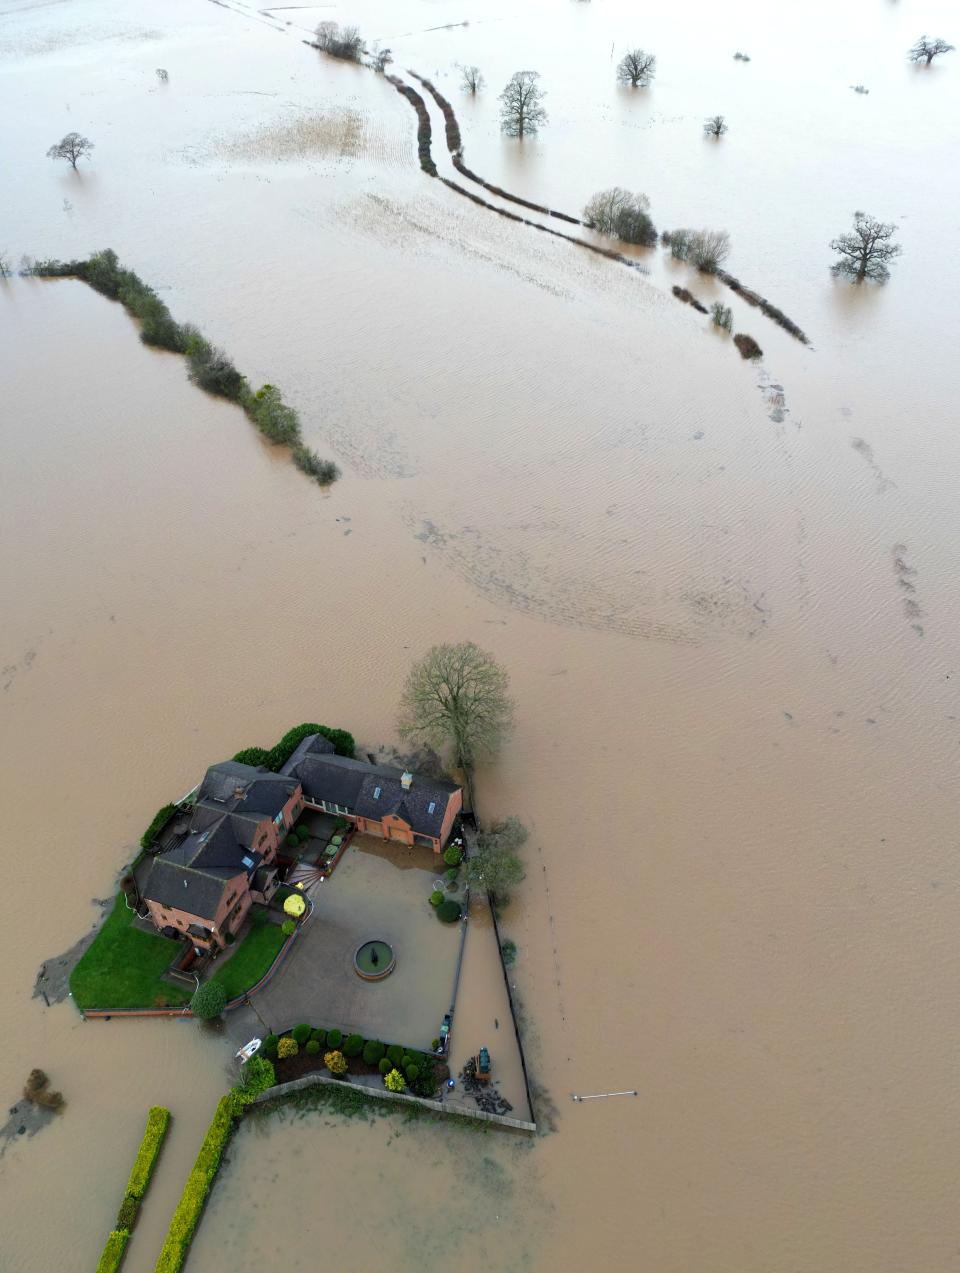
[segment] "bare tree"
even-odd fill
[[[321,50],[336,58],[358,62],[364,50],[364,43],[357,27],[349,26],[341,29],[337,23],[330,21],[323,21],[316,27],[316,43]]]
[[[512,816],[479,833],[475,852],[467,859],[466,872],[470,887],[487,890],[497,902],[504,904],[509,901],[509,890],[525,878],[525,869],[516,852],[528,839],[528,830],[516,817]]]
[[[473,804],[473,767],[477,761],[495,754],[512,723],[513,704],[507,693],[509,677],[491,656],[471,641],[459,644],[434,646],[411,668],[402,694],[398,728],[402,737],[424,743],[438,750],[449,748],[454,766],[464,772],[469,800]]]
[[[8,278],[12,275],[13,270],[9,262],[9,258],[4,253],[0,253],[0,278],[4,279]]]
[[[157,68],[155,72],[159,82],[164,83],[168,82],[169,78],[169,75],[167,70],[163,68]]]
[[[675,260],[684,261],[688,260],[690,255],[691,241],[693,232],[687,229],[681,228],[670,232],[665,230],[661,236],[661,242],[670,247],[671,255]]]
[[[721,115],[717,115],[705,119],[703,127],[704,135],[708,137],[718,139],[728,131],[728,127],[725,121],[725,117]]]
[[[70,132],[62,138],[60,142],[50,147],[46,156],[52,159],[64,159],[70,162],[74,170],[77,170],[77,163],[80,158],[87,156],[94,148],[94,143],[77,132]]]
[[[461,86],[464,90],[475,94],[484,87],[485,80],[478,66],[461,66]]]
[[[646,52],[641,48],[634,48],[626,53],[618,64],[617,69],[617,76],[618,82],[635,88],[648,86],[654,78],[656,65],[656,56]]]
[[[891,240],[896,228],[895,223],[884,223],[861,211],[855,211],[853,231],[842,235],[831,241],[830,248],[841,256],[831,269],[836,276],[845,276],[859,283],[867,279],[883,282],[890,276],[887,263],[901,254],[902,248]]]
[[[375,71],[382,74],[385,72],[387,65],[393,62],[392,52],[389,48],[381,49],[375,43],[372,53],[372,66]]]
[[[689,258],[699,271],[706,273],[715,273],[730,252],[730,241],[728,232],[701,230],[691,234],[689,242]]]
[[[503,131],[509,135],[522,138],[526,133],[536,133],[539,127],[547,122],[547,113],[542,104],[544,93],[538,84],[539,73],[531,71],[519,71],[514,74],[499,97],[501,104],[501,124]]]
[[[626,242],[652,247],[657,242],[657,233],[648,212],[650,200],[643,193],[632,193],[622,188],[616,187],[595,194],[583,210],[583,220],[587,226],[601,233],[613,235]]]
[[[941,38],[930,38],[925,35],[920,37],[908,52],[908,60],[914,63],[922,63],[929,66],[935,57],[947,52],[953,51],[955,47]]]

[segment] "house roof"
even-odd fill
[[[305,795],[312,800],[338,804],[359,816],[379,821],[387,814],[393,814],[403,819],[417,833],[435,838],[439,836],[450,799],[459,788],[454,784],[414,775],[410,789],[404,789],[401,780],[404,771],[392,766],[376,765],[331,754],[317,755],[307,754],[298,762],[293,772],[301,781]]]
[[[273,773],[261,767],[255,767],[233,761],[225,761],[209,768],[197,793],[197,808],[225,810],[245,815],[255,814],[261,817],[275,817],[287,802],[296,788],[296,781],[287,776]]]
[[[214,920],[225,890],[239,872],[225,868],[207,868],[199,870],[160,858],[154,861],[144,889],[144,897],[166,908],[181,910],[204,919]]]
[[[281,775],[292,775],[301,760],[308,755],[334,754],[335,749],[333,743],[322,734],[312,734],[303,738],[281,769]]]
[[[219,819],[203,829],[192,830],[178,843],[154,861],[143,890],[146,899],[208,919],[215,917],[227,885],[241,876],[251,878],[262,863],[263,856],[249,847],[256,824],[249,819],[222,813]]]

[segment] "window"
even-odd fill
[[[436,807],[436,801],[431,801],[428,806],[428,814],[434,814]]]
[[[283,811],[282,810],[274,817],[274,822],[278,827],[282,827],[284,823]]]
[[[378,800],[380,797],[382,789],[380,786],[376,786],[373,795],[374,800]]]
[[[226,900],[226,905],[230,906],[229,905],[237,895],[236,890],[230,893],[230,894]]]

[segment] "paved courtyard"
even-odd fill
[[[429,849],[385,842],[373,836],[358,836],[353,840],[330,878],[309,890],[315,908],[284,967],[252,1003],[261,1024],[278,1033],[300,1022],[326,1027],[336,1026],[368,1036],[428,1049],[451,1002],[462,926],[440,923],[428,902],[433,880],[442,875],[443,866]],[[376,937],[392,945],[397,960],[393,973],[382,982],[365,982],[354,972],[353,957],[359,944]],[[236,1025],[242,1031],[252,1026],[248,1009],[238,1009]]]

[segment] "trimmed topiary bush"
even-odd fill
[[[416,1063],[412,1063],[408,1066],[406,1066],[404,1071],[407,1081],[412,1084],[416,1081],[420,1073],[420,1069]]]
[[[381,1075],[387,1075],[393,1068],[393,1064],[387,1057],[383,1057],[378,1063],[378,1068]]]
[[[338,1028],[334,1028],[327,1031],[327,1036],[326,1041],[329,1047],[334,1050],[339,1048],[343,1040],[343,1036],[342,1031]]]
[[[460,872],[458,867],[451,867],[445,871],[444,875],[448,883],[454,883],[458,880]]]
[[[194,993],[190,1002],[190,1006],[194,1016],[201,1020],[209,1020],[219,1018],[223,1013],[227,1000],[226,992],[221,984],[215,981],[210,981],[200,985]]]
[[[364,1046],[364,1039],[360,1034],[352,1033],[344,1041],[342,1047],[343,1054],[348,1058],[352,1058],[360,1055]]]
[[[406,1087],[406,1082],[402,1074],[397,1069],[393,1069],[384,1075],[384,1082],[385,1086],[389,1091],[396,1092],[403,1092]]]
[[[278,1049],[278,1058],[283,1059],[297,1055],[299,1052],[299,1045],[296,1040],[289,1036],[285,1036],[279,1040]]]
[[[413,1062],[413,1057],[405,1052],[401,1059],[401,1068],[405,1071]]]
[[[286,844],[293,848],[299,847],[300,842],[299,837],[296,831],[291,830],[286,837]]]
[[[744,359],[755,359],[762,357],[762,350],[758,343],[755,339],[745,333],[739,333],[732,338],[734,343]]]
[[[440,906],[444,899],[444,894],[439,890],[434,890],[431,894],[429,900],[431,905],[436,908]]]
[[[325,1029],[319,1028],[315,1028],[311,1030],[310,1037],[311,1040],[316,1041],[322,1045],[326,1043],[327,1033]]]
[[[279,1039],[277,1035],[271,1033],[267,1035],[262,1044],[262,1051],[268,1058],[272,1059],[277,1056]]]
[[[128,1195],[124,1198],[119,1210],[115,1226],[117,1230],[132,1230],[136,1220],[139,1208],[139,1199]]]
[[[142,1198],[148,1185],[170,1121],[170,1113],[165,1107],[153,1107],[149,1110],[146,1126],[136,1158],[127,1183],[126,1195],[138,1199]],[[130,1227],[119,1223],[118,1228]]]
[[[299,1045],[303,1045],[310,1038],[311,1028],[308,1024],[298,1024],[292,1029],[291,1034],[293,1038]]]
[[[324,1063],[329,1072],[336,1076],[340,1076],[346,1073],[348,1069],[348,1061],[339,1050],[331,1050],[326,1053],[324,1057]]]
[[[123,1259],[125,1248],[130,1236],[129,1229],[118,1229],[110,1232],[95,1273],[113,1273],[120,1268]]]
[[[317,1040],[311,1039],[305,1043],[305,1052],[309,1055],[318,1055],[321,1047],[320,1043]]]
[[[460,904],[452,899],[445,899],[437,908],[437,915],[440,920],[445,923],[454,923],[460,920],[462,912]]]
[[[281,932],[285,938],[291,937],[296,930],[297,925],[295,920],[291,918],[284,921],[281,925]]]
[[[462,851],[460,846],[451,844],[444,850],[442,855],[445,863],[448,867],[458,866],[462,858]]]
[[[404,1053],[402,1048],[396,1044],[392,1044],[387,1047],[386,1051],[386,1055],[395,1067],[401,1065]]]
[[[385,1047],[381,1042],[374,1040],[365,1042],[362,1053],[364,1062],[369,1065],[376,1065],[385,1055]]]

